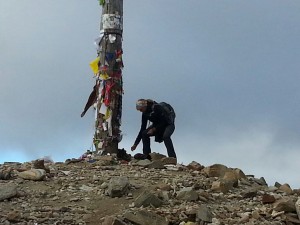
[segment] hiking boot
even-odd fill
[[[144,160],[147,159],[147,156],[141,153],[138,153],[134,155],[134,159],[140,160]]]

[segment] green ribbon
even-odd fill
[[[99,4],[102,6],[104,6],[105,2],[105,0],[99,0]]]

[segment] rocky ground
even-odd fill
[[[202,224],[221,225],[260,224],[277,225],[284,224],[288,225],[300,224],[300,200],[298,200],[300,193],[298,189],[292,190],[288,184],[282,184],[277,183],[272,186],[268,186],[264,179],[244,174],[241,169],[233,168],[218,164],[205,167],[195,161],[187,165],[176,164],[176,160],[156,153],[152,153],[152,161],[131,159],[125,156],[121,159],[114,155],[99,156],[90,153],[79,159],[74,159],[56,163],[49,161],[40,160],[24,163],[16,163],[8,162],[0,165],[0,224],[6,225],[15,224],[23,225],[60,224],[131,225],[189,225]]]

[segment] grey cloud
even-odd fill
[[[284,183],[284,178],[295,186],[300,186],[295,180],[297,150],[299,146],[298,136],[300,127],[298,123],[299,107],[297,101],[300,97],[297,85],[299,81],[299,41],[300,3],[296,1],[283,2],[275,0],[222,2],[207,0],[173,1],[169,0],[163,1],[130,0],[124,2],[124,39],[123,43],[125,67],[123,71],[125,92],[123,106],[123,121],[122,128],[124,136],[120,146],[129,149],[140,126],[140,115],[134,108],[135,99],[143,97],[172,103],[177,113],[174,141],[179,158],[186,163],[195,159],[206,165],[219,162],[265,176],[273,182],[277,175]],[[24,2],[11,0],[0,2],[0,103],[1,107],[0,150],[5,152],[0,161],[13,159],[28,160],[46,155],[52,155],[55,160],[63,160],[67,157],[77,157],[91,146],[94,119],[93,110],[89,110],[84,118],[79,117],[93,86],[92,74],[88,64],[97,55],[93,42],[99,33],[99,22],[101,11],[97,1],[42,1],[32,0]],[[165,153],[164,145],[153,144],[153,149]],[[262,161],[268,157],[269,162]],[[251,155],[245,157],[250,151]]]

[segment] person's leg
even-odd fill
[[[172,135],[175,129],[175,125],[173,124],[167,126],[164,132],[163,137],[164,142],[167,149],[168,156],[171,157],[177,158],[176,155],[173,144],[171,139],[171,135]]]
[[[147,130],[143,131],[142,135],[143,149],[143,154],[148,157],[151,152],[150,141],[150,137],[147,133],[149,129],[145,129]]]

